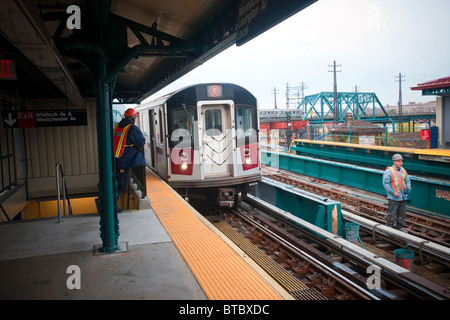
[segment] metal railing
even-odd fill
[[[308,134],[303,130],[302,135],[297,138],[316,140],[342,142],[351,142],[355,139],[359,139],[360,137],[369,136],[371,140],[370,144],[380,145],[380,146],[403,147],[427,149],[429,145],[428,141],[422,140],[420,138],[420,130],[430,128],[423,126],[410,128],[409,133],[405,127],[403,131],[397,129],[396,132],[391,132],[392,129],[387,127],[381,129],[379,133],[362,134],[361,131],[357,134],[357,130],[363,130],[373,131],[375,127],[366,127],[338,126],[343,131],[339,132],[335,132],[332,127],[327,127],[323,125],[309,125]]]
[[[13,186],[17,186],[16,171],[16,155],[14,151],[14,135],[12,129],[6,129],[0,128],[0,185],[0,193],[6,190],[11,190]]]
[[[146,171],[145,166],[137,166],[139,167],[135,167],[131,168],[131,178],[133,178],[133,182],[136,183],[137,187],[141,192],[141,198],[144,199],[147,194],[146,187]]]
[[[0,208],[6,218],[6,219],[8,222],[11,221],[6,211],[2,205],[3,204],[0,204]]]
[[[58,222],[59,224],[62,220],[61,205],[61,178],[62,180],[62,185],[63,205],[64,215],[65,217],[67,212],[66,207],[66,196],[67,198],[67,205],[69,209],[69,215],[72,215],[72,210],[70,202],[70,198],[68,193],[67,191],[67,187],[61,161],[59,161],[56,165],[56,173],[57,195],[58,217]]]

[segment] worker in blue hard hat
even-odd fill
[[[114,144],[114,153],[116,169],[117,191],[117,196],[127,190],[130,177],[130,168],[146,165],[145,157],[142,152],[142,149],[145,143],[145,138],[140,129],[135,125],[137,114],[135,110],[130,108],[125,111],[123,119],[115,125],[113,134]]]
[[[383,186],[387,193],[388,204],[389,208],[387,218],[386,225],[390,227],[394,227],[399,230],[406,231],[404,228],[404,222],[406,215],[406,204],[408,195],[411,190],[411,183],[407,172],[403,167],[403,157],[399,154],[394,154],[392,158],[393,166],[387,168],[383,175]]]

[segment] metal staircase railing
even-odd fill
[[[61,178],[62,180],[62,185],[63,205],[64,215],[65,217],[67,212],[66,207],[66,197],[67,199],[67,203],[69,211],[69,215],[72,215],[72,210],[70,202],[70,198],[68,193],[67,191],[67,187],[61,161],[59,161],[56,165],[56,174],[57,194],[58,216],[58,222],[59,224],[62,220],[61,213]]]

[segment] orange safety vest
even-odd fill
[[[114,140],[114,154],[116,158],[120,158],[123,154],[124,148],[128,145],[125,145],[127,136],[127,133],[131,125],[131,124],[128,125],[124,127],[119,127],[119,123],[117,123],[114,128],[113,136]]]
[[[400,192],[407,189],[405,180],[407,175],[406,171],[402,166],[399,173],[397,169],[392,166],[393,167],[389,167],[389,169],[391,173],[391,181],[392,187],[394,191]]]

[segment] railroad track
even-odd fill
[[[325,231],[315,226],[308,231],[290,218],[280,218],[280,214],[274,213],[278,208],[267,209],[267,204],[261,206],[252,196],[243,197],[241,207],[236,211],[226,211],[222,208],[221,213],[208,217],[216,226],[276,279],[296,299],[366,300],[379,299],[385,300],[410,299],[450,299],[450,282],[449,271],[450,263],[448,231],[450,227],[444,219],[430,219],[419,214],[408,212],[408,237],[416,235],[429,240],[419,240],[418,248],[383,231],[387,209],[382,200],[375,201],[369,197],[356,196],[357,192],[346,192],[319,181],[310,181],[287,172],[264,168],[262,173],[266,177],[312,193],[341,202],[342,214],[346,210],[356,213],[360,219],[371,219],[376,226],[368,227],[361,224],[360,235],[364,242],[354,244],[332,234],[320,235]],[[415,267],[413,272],[397,266],[393,254],[387,252],[405,246],[419,252],[421,263],[425,259],[430,269]],[[445,245],[443,257],[425,248],[424,242],[428,245],[430,240]],[[379,287],[371,288],[369,282],[376,273],[371,276],[369,269],[375,266],[379,269],[381,282]],[[404,233],[388,228],[400,234]],[[268,257],[273,261],[268,262]]]
[[[385,224],[388,208],[384,201],[376,201],[373,199],[359,196],[333,187],[331,183],[315,178],[305,177],[282,170],[278,170],[264,165],[262,171],[263,176],[289,185],[295,188],[297,188],[341,202],[342,209],[345,209],[359,215],[381,223]],[[408,209],[405,224],[408,233],[445,246],[450,248],[450,224],[449,219],[437,216],[430,216]]]
[[[372,254],[339,237],[317,235],[318,230],[308,231],[289,221],[279,217],[274,218],[266,207],[258,205],[253,198],[250,202],[253,209],[244,213],[242,208],[237,211],[224,211],[219,218],[215,217],[213,223],[226,234],[234,234],[231,238],[239,238],[238,244],[250,257],[252,251],[263,253],[284,268],[284,272],[277,269],[274,273],[278,275],[283,274],[280,284],[291,283],[297,281],[297,290],[286,288],[296,299],[318,299],[345,300],[364,300],[381,299],[386,300],[409,299],[450,299],[450,293],[447,289],[417,275],[390,262],[376,254]],[[380,270],[380,287],[370,288],[371,275],[369,269],[375,266]],[[250,246],[253,250],[245,251],[246,246]],[[262,266],[271,265],[264,262]],[[267,272],[272,273],[271,266]]]
[[[324,255],[313,246],[309,246],[301,240],[291,238],[286,234],[280,236],[283,232],[269,221],[253,220],[244,216],[238,211],[231,210],[223,215],[221,221],[217,221],[213,224],[236,244],[268,273],[297,300],[370,300],[378,298],[370,293],[364,286],[340,275],[337,271],[328,266],[333,263],[331,258]],[[326,260],[328,264],[320,261],[319,256],[322,260]]]

